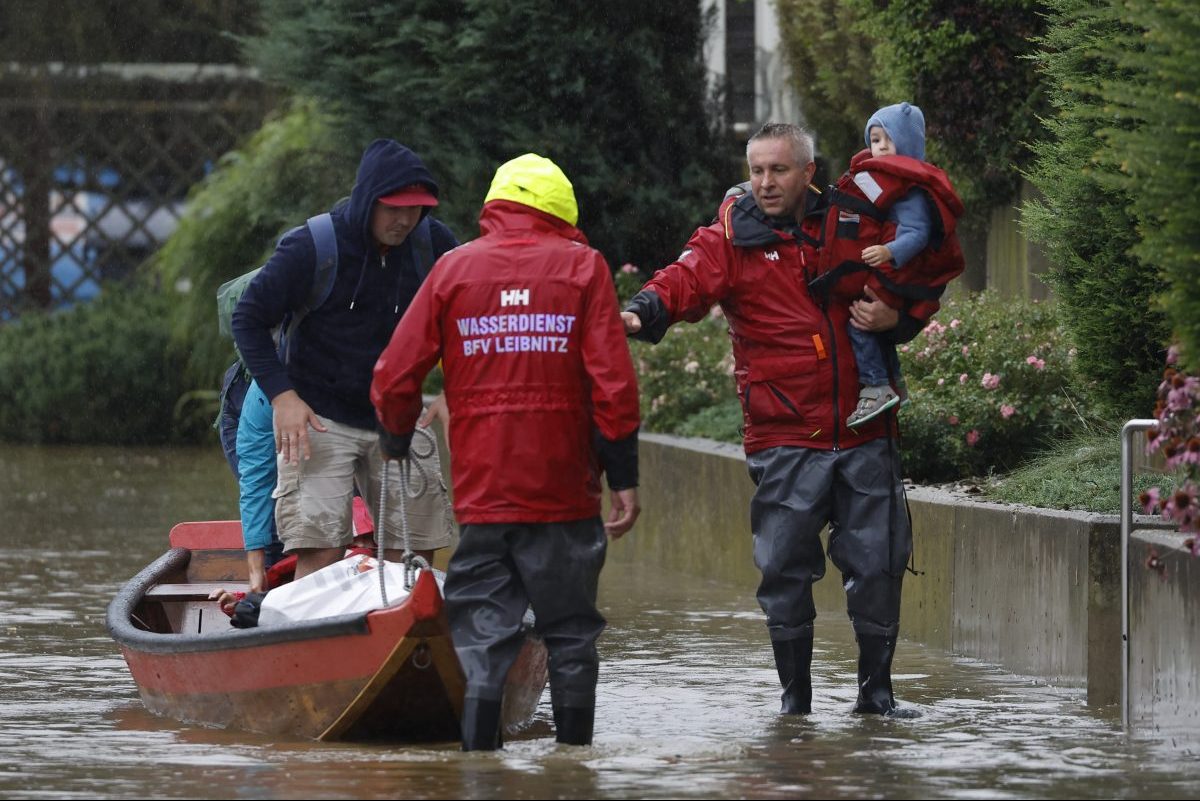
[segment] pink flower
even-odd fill
[[[1031,355],[1026,358],[1026,363],[1032,366],[1039,371],[1044,369],[1045,365],[1044,360],[1039,358],[1035,355]]]
[[[990,390],[994,390],[998,388],[1000,384],[1000,377],[1001,376],[989,373],[985,373],[981,381],[983,388]]]
[[[1166,406],[1168,412],[1182,412],[1188,410],[1192,404],[1191,394],[1186,385],[1185,386],[1170,390],[1168,393]],[[1188,381],[1194,380],[1189,377]]]
[[[630,263],[626,263],[619,269],[623,273],[631,274],[635,274],[639,271],[637,267]]]
[[[980,434],[977,429],[973,429],[966,434],[965,439],[968,446],[974,447],[980,439]]]
[[[947,328],[936,321],[931,321],[924,330],[927,337],[933,337],[942,334]]]
[[[1014,407],[1007,404],[1003,404],[1000,408],[1000,413],[1003,419],[1007,419],[1011,417],[1016,411]]]
[[[959,418],[955,415],[951,415],[946,419],[950,426],[955,426],[959,424]]]
[[[959,376],[959,384],[965,385],[969,379],[968,374],[964,373]]]
[[[1148,515],[1153,514],[1158,510],[1160,499],[1159,487],[1152,487],[1140,494],[1139,499],[1143,509],[1144,513]]]
[[[1165,448],[1164,452],[1166,456],[1166,466],[1173,470],[1185,465],[1200,465],[1200,436],[1191,436],[1183,443],[1172,442],[1169,448]]]
[[[1197,487],[1192,481],[1185,481],[1175,492],[1162,508],[1162,516],[1164,520],[1171,520],[1179,524],[1182,529],[1189,530],[1196,520],[1199,511],[1196,504],[1197,498]]]
[[[1187,442],[1182,453],[1180,455],[1180,463],[1185,464],[1200,464],[1200,436],[1192,436]]]
[[[1166,362],[1170,365],[1174,365],[1178,362],[1179,350],[1177,345],[1171,345],[1168,350]]]
[[[937,382],[937,386],[943,386],[945,382],[945,378],[939,378]]]
[[[957,319],[953,319],[950,323],[950,328],[955,329],[961,325],[961,320]]]
[[[969,355],[969,347],[965,345],[964,345],[961,350],[962,355],[965,357]]]

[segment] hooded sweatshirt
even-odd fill
[[[233,336],[249,370],[269,399],[292,388],[317,414],[343,424],[369,430],[377,426],[369,391],[374,365],[420,285],[411,238],[383,253],[370,233],[371,214],[378,198],[414,184],[425,186],[436,198],[439,189],[425,166],[414,152],[391,140],[376,140],[364,151],[350,199],[331,210],[338,246],[338,265],[332,290],[323,304],[306,315],[290,338],[288,364],[281,361],[271,332],[291,311],[302,308],[310,293],[315,275],[315,244],[306,225],[292,230],[281,240],[275,252],[245,290],[232,317]],[[459,245],[453,233],[437,219],[429,219],[434,258]]]
[[[888,212],[888,218],[897,224],[894,241],[887,243],[897,269],[902,267],[929,245],[932,222],[928,200],[920,190],[912,190],[893,204]],[[924,161],[925,153],[925,121],[920,108],[905,101],[880,109],[871,116],[864,129],[864,140],[870,149],[870,129],[876,126],[882,127],[894,144],[898,155]]]

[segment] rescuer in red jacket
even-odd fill
[[[503,682],[522,642],[522,616],[531,604],[549,652],[551,694],[558,742],[587,745],[592,739],[598,660],[595,643],[606,623],[595,605],[607,534],[615,539],[629,530],[638,515],[637,434],[640,423],[636,379],[608,265],[575,225],[578,213],[572,186],[556,164],[528,153],[499,167],[480,215],[481,237],[444,255],[427,278],[376,365],[371,394],[383,431],[379,444],[390,459],[403,457],[419,414],[422,379],[441,358],[444,373],[455,509],[463,533],[449,567],[444,590],[452,634],[467,680],[462,726],[465,751],[498,748]],[[610,521],[600,523],[601,471],[612,489]]]
[[[701,320],[715,303],[721,306],[729,323],[735,362],[735,378],[744,413],[744,438],[749,472],[757,487],[751,506],[755,562],[763,576],[756,595],[765,613],[781,684],[783,713],[808,713],[811,707],[811,662],[815,614],[811,585],[825,574],[825,559],[818,533],[829,523],[829,556],[842,574],[849,614],[860,647],[858,712],[889,714],[895,710],[890,673],[898,630],[902,576],[912,547],[896,447],[880,418],[850,430],[844,423],[858,402],[859,384],[847,331],[848,320],[868,330],[887,330],[909,339],[920,329],[917,321],[870,298],[852,304],[813,293],[810,285],[817,279],[824,201],[810,184],[814,171],[811,136],[795,125],[767,124],[749,140],[747,151],[752,193],[728,196],[714,223],[696,231],[676,261],[655,274],[622,314],[628,334],[653,342],[660,341],[672,323]]]

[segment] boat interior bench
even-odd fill
[[[137,623],[146,630],[167,633],[217,634],[231,631],[229,617],[222,612],[216,602],[208,597],[213,591],[222,589],[232,592],[248,592],[249,584],[243,581],[222,581],[216,582],[163,583],[154,585],[146,590],[135,616]]]
[[[173,584],[169,583],[163,583],[154,585],[145,592],[146,598],[161,601],[207,601],[214,591],[223,589],[232,592],[249,592],[249,584],[245,582],[231,581],[223,582],[198,582]]]

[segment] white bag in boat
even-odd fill
[[[271,590],[264,597],[259,618],[259,627],[266,627],[341,615],[367,612],[383,608],[376,559],[360,555],[344,559],[297,580]],[[407,599],[409,593],[403,586],[403,564],[386,562],[384,568],[388,606],[394,606]]]

